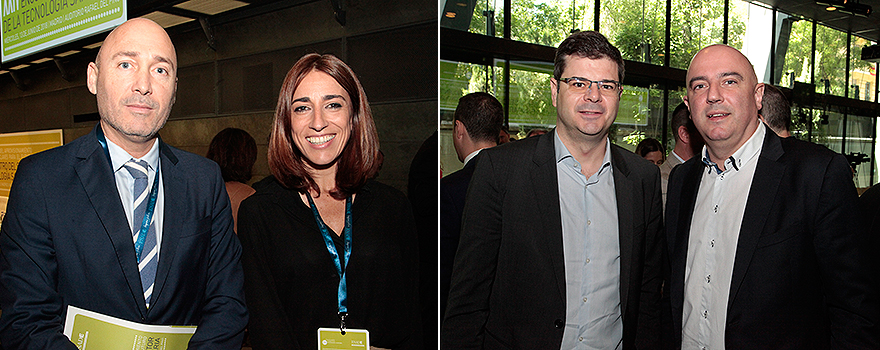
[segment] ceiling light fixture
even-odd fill
[[[868,17],[872,12],[872,6],[861,4],[855,0],[817,0],[816,4],[823,6],[825,6],[825,10],[830,12],[837,11],[846,14],[862,17]]]

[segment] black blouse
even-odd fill
[[[245,275],[245,289],[250,318],[249,328],[250,340],[254,349],[315,349],[317,345],[317,328],[322,327],[338,328],[337,293],[339,278],[331,255],[327,249],[310,208],[302,202],[298,192],[282,187],[272,176],[254,185],[257,192],[242,202],[239,211],[239,236],[243,248],[242,259]],[[408,201],[399,190],[370,180],[356,195],[352,204],[352,250],[346,273],[348,296],[347,327],[369,330],[371,345],[390,349],[417,349],[421,343],[418,291],[418,247],[414,221]]]

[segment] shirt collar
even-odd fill
[[[466,166],[468,162],[474,158],[482,149],[482,148],[475,151],[474,151],[465,157],[463,164]]]
[[[670,153],[676,158],[678,159],[680,163],[684,163],[686,160],[681,157],[673,150]]]
[[[575,160],[554,129],[553,132],[554,136],[555,150],[556,162],[559,163],[565,161],[570,158],[571,160],[579,166],[580,164]],[[607,168],[611,167],[610,144],[610,140],[606,138],[605,151],[602,164],[599,169],[597,173],[601,173]]]
[[[121,169],[124,165],[127,162],[133,158],[129,153],[108,139],[107,140],[108,149],[111,160],[111,165],[114,171],[115,172]],[[146,155],[136,160],[143,160],[147,162],[150,168],[154,170],[158,168],[159,155],[158,148],[159,141],[157,137],[153,145]]]
[[[721,171],[717,164],[710,160],[708,152],[708,145],[704,145],[702,152],[703,156],[702,160],[704,164],[711,172],[713,168],[718,175],[733,170],[737,171],[753,159],[761,151],[766,130],[764,125],[760,124],[759,126],[750,138],[736,151],[727,159],[724,162],[725,171]]]

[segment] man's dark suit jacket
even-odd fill
[[[566,316],[566,293],[561,216],[554,146],[555,131],[485,150],[476,158],[476,168],[469,187],[462,222],[461,240],[456,254],[446,316],[441,332],[441,348],[528,349],[560,349]],[[620,245],[620,294],[624,350],[633,348],[638,334],[639,340],[656,344],[659,313],[659,294],[662,244],[660,179],[658,167],[617,146],[611,145],[611,154],[615,191],[617,198]]]
[[[445,314],[451,278],[453,262],[460,237],[462,215],[468,186],[475,168],[476,159],[472,159],[460,170],[443,177],[440,181],[440,307],[441,317]]]
[[[768,128],[747,201],[737,245],[728,304],[725,344],[727,349],[825,349],[838,348],[879,349],[872,328],[877,312],[874,291],[870,290],[872,277],[865,265],[865,238],[858,222],[857,195],[852,179],[852,174],[845,157],[824,147],[791,138],[781,139]],[[673,169],[670,177],[666,208],[667,238],[671,267],[670,294],[676,343],[681,344],[684,280],[690,227],[701,177],[706,168],[698,156]]]
[[[240,349],[247,316],[243,293],[243,275],[240,263],[241,247],[233,232],[229,200],[217,165],[205,158],[175,149],[160,141],[161,174],[164,184],[164,219],[160,255],[150,309],[146,309],[135,255],[131,229],[123,209],[109,161],[94,131],[70,143],[26,158],[20,162],[10,193],[7,212],[0,231],[0,303],[2,310],[0,321],[0,341],[5,349],[77,349],[62,333],[68,305],[136,322],[160,325],[199,325],[188,349]]]

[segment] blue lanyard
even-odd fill
[[[345,221],[343,233],[345,266],[344,271],[335,245],[326,224],[322,220],[314,202],[309,194],[307,194],[311,210],[315,218],[317,224],[322,234],[323,239],[328,250],[333,258],[336,269],[340,279],[337,293],[338,299],[338,312],[341,320],[340,327],[342,334],[345,334],[345,319],[347,316],[347,293],[346,276],[347,266],[350,260],[352,241],[352,226],[351,199],[350,195],[346,200],[345,213]]]
[[[141,223],[137,241],[135,243],[136,254],[138,263],[141,261],[141,256],[145,243],[146,236],[152,221],[152,217],[154,213],[158,193],[159,169],[157,168],[153,183],[151,188],[149,200],[142,223]],[[100,125],[96,129],[96,135],[101,145],[108,160],[108,163],[112,164],[106,139]]]

